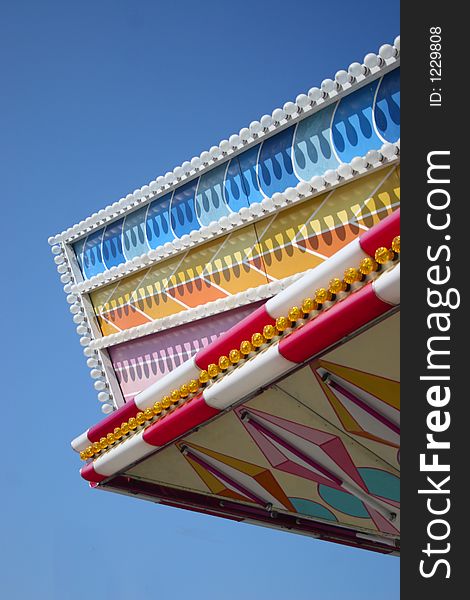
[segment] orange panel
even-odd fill
[[[229,295],[214,287],[211,283],[200,278],[198,278],[193,281],[175,286],[175,287],[167,290],[168,294],[192,308],[221,298],[227,297]]]
[[[100,316],[97,316],[97,320],[103,335],[105,336],[117,333],[120,331],[117,327],[113,326]]]
[[[151,319],[140,313],[133,307],[129,305],[125,305],[114,310],[102,314],[106,319],[121,329],[127,329],[149,322]]]

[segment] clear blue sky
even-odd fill
[[[146,599],[155,598],[221,600],[398,599],[399,560],[292,535],[180,511],[89,489],[78,475],[79,462],[68,441],[102,417],[46,239],[180,164],[343,68],[399,34],[399,2],[347,1],[326,2],[171,0],[1,0],[0,5],[0,137],[2,280],[2,522],[0,558],[1,597],[11,600]]]

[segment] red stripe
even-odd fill
[[[98,483],[106,479],[106,476],[100,474],[96,472],[94,468],[93,463],[90,463],[83,467],[80,471],[81,476],[86,480],[93,483]]]
[[[217,363],[220,356],[229,354],[230,350],[239,348],[240,344],[243,340],[251,340],[252,333],[262,332],[264,326],[268,324],[275,324],[275,320],[270,316],[264,304],[261,306],[223,334],[216,340],[198,352],[195,356],[195,362],[198,367],[205,370],[210,363]]]
[[[90,428],[87,434],[88,438],[91,442],[97,442],[103,437],[112,432],[116,427],[120,427],[123,422],[127,422],[130,418],[135,416],[140,410],[136,405],[133,399],[132,399],[100,422]]]
[[[400,209],[398,209],[360,236],[359,241],[361,247],[365,252],[371,256],[374,256],[376,249],[380,247],[385,247],[390,248],[394,237],[400,235]]]
[[[212,408],[207,405],[202,395],[200,395],[185,404],[149,427],[144,431],[143,436],[144,441],[154,446],[160,447],[174,440],[218,414],[220,411]]]
[[[279,352],[284,358],[297,363],[301,363],[317,355],[339,341],[345,336],[350,334],[391,309],[390,304],[384,302],[377,297],[370,283],[364,287],[305,325],[300,329],[279,342]]]

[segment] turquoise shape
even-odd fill
[[[299,498],[288,498],[294,507],[297,512],[309,516],[321,518],[325,520],[332,521],[337,521],[336,516],[328,509],[324,506],[319,503],[307,499]]]
[[[400,481],[398,477],[388,472],[373,468],[368,468],[364,467],[358,469],[362,479],[370,492],[374,495],[387,499],[398,502],[400,501]]]
[[[359,518],[369,518],[369,513],[361,500],[348,493],[319,483],[318,491],[322,499],[335,509],[348,515]]]

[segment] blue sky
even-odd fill
[[[68,441],[102,417],[46,239],[194,156],[345,67],[399,34],[399,2],[353,1],[292,3],[275,0],[202,1],[122,0],[0,1],[0,163],[2,203],[1,238],[3,257],[1,306],[3,410],[2,544],[0,550],[0,577],[4,599],[41,600],[190,598],[208,600],[353,599],[398,599],[399,560],[301,537],[181,511],[89,489],[78,475],[79,462]]]

